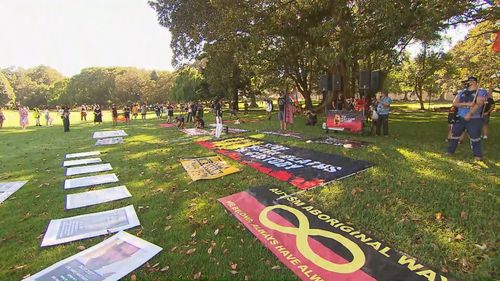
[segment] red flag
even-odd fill
[[[497,33],[497,35],[495,41],[493,45],[493,49],[496,53],[500,52],[500,29]]]

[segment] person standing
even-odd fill
[[[147,111],[147,107],[146,104],[143,103],[141,107],[141,118],[142,120],[146,120]]]
[[[215,137],[219,139],[223,129],[222,116],[222,107],[221,103],[220,98],[217,98],[214,104],[213,108],[216,121],[216,128]]]
[[[28,116],[28,108],[26,107],[21,106],[19,107],[20,125],[23,130],[26,129],[29,123]]]
[[[493,98],[492,92],[491,89],[488,93],[482,113],[483,127],[482,126],[483,135],[483,139],[488,139],[489,128],[490,118],[491,113],[494,111],[495,106],[495,102]]]
[[[125,123],[126,125],[130,124],[130,116],[131,110],[129,106],[127,105],[125,105],[124,110],[124,115]]]
[[[272,119],[271,118],[272,113],[273,109],[273,104],[271,99],[270,99],[266,101],[266,115],[268,116],[268,120]]]
[[[169,103],[167,107],[167,123],[171,123],[173,122],[174,110],[174,109],[171,103]]]
[[[186,121],[187,123],[192,122],[193,112],[193,103],[189,103],[187,106],[187,121]]]
[[[279,111],[278,113],[278,117],[280,124],[280,129],[284,131],[286,130],[285,113],[286,97],[286,93],[284,92],[282,92],[278,99],[278,107]]]
[[[345,99],[344,98],[342,93],[339,93],[336,100],[335,105],[336,105],[335,108],[337,110],[343,110],[344,108]]]
[[[115,126],[117,125],[118,115],[118,113],[117,108],[115,104],[112,104],[111,110],[112,112],[112,125]]]
[[[43,113],[44,117],[46,121],[46,126],[52,126],[52,118],[50,117],[50,113],[48,107],[46,107]]]
[[[81,120],[81,121],[85,121],[83,120],[87,121],[86,116],[87,118],[87,110],[86,105],[82,105],[80,110]]]
[[[383,134],[384,136],[388,136],[389,132],[388,121],[390,110],[390,104],[392,103],[392,99],[389,97],[387,92],[382,92],[382,94],[379,99],[377,105],[377,111],[378,117],[376,125],[376,133],[379,137],[381,132],[380,132],[382,127]]]
[[[96,123],[100,125],[102,122],[102,111],[100,107],[100,105],[96,104],[94,110],[94,124],[96,124]]]
[[[63,106],[63,112],[62,119],[64,128],[64,132],[69,132],[70,130],[70,111],[69,106],[65,106],[64,108]]]
[[[466,129],[470,139],[472,152],[475,160],[480,162],[482,159],[481,138],[482,120],[481,111],[485,103],[488,94],[486,90],[478,87],[477,81],[477,77],[468,77],[468,88],[465,90],[457,94],[453,102],[453,106],[457,107],[459,119],[457,120],[452,128],[452,136],[449,143],[447,154],[450,155],[454,154],[458,145],[460,136]]]
[[[136,120],[138,116],[139,108],[138,104],[136,103],[133,104],[131,109],[133,118]]]
[[[3,122],[6,120],[5,115],[2,110],[2,107],[0,107],[0,129],[4,128],[3,127]]]
[[[160,120],[161,116],[161,105],[160,107],[159,103],[156,103],[155,107],[154,108],[157,119],[158,120]]]
[[[37,108],[39,107],[35,107],[34,109],[33,116],[35,120],[36,124],[36,126],[41,126],[40,120],[41,114],[39,109]]]
[[[290,125],[294,123],[294,105],[292,97],[292,92],[289,92],[288,95],[285,96],[285,119],[286,126]]]

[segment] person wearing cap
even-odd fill
[[[468,83],[468,87],[456,95],[452,105],[458,108],[458,119],[452,128],[452,134],[447,153],[449,155],[453,154],[456,150],[461,135],[466,129],[469,136],[472,150],[475,160],[482,160],[481,140],[482,120],[481,112],[487,96],[487,90],[478,87],[476,76],[467,78]]]

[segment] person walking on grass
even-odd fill
[[[167,107],[167,114],[168,120],[167,118],[167,123],[171,123],[173,122],[174,110],[173,106],[170,102]]]
[[[100,125],[102,122],[102,111],[100,107],[100,105],[96,104],[94,110],[94,126],[96,123]]]
[[[69,106],[65,106],[63,110],[63,112],[62,119],[64,128],[64,132],[69,132],[70,130],[70,111]]]
[[[23,130],[26,129],[29,124],[28,115],[28,111],[29,111],[27,107],[20,106],[19,108],[20,124],[20,125]]]
[[[39,109],[37,108],[39,107],[35,107],[33,112],[33,116],[35,120],[36,125],[34,126],[41,126],[40,120],[41,114]]]
[[[389,97],[387,92],[382,92],[382,94],[379,98],[377,105],[377,111],[378,117],[376,125],[376,135],[380,137],[381,129],[382,127],[383,134],[384,136],[388,136],[389,132],[388,120],[390,111],[390,104],[392,103],[392,99]]]
[[[3,112],[3,110],[1,106],[0,108],[0,129],[4,128],[3,127],[3,122],[6,120],[5,115]]]
[[[457,120],[452,128],[452,136],[450,140],[447,155],[451,155],[454,154],[457,148],[460,136],[466,130],[469,136],[472,150],[475,161],[482,161],[481,137],[482,123],[482,118],[481,114],[488,94],[486,90],[478,87],[477,78],[475,77],[468,77],[468,88],[457,94],[453,102],[453,106],[457,107],[459,119]]]
[[[133,120],[136,120],[138,116],[139,108],[138,104],[136,103],[135,102],[132,106],[131,110],[133,118],[135,119]]]
[[[286,131],[287,127],[286,129],[285,113],[286,97],[286,93],[284,92],[282,92],[278,99],[278,107],[279,111],[278,113],[278,117],[280,124],[280,128],[282,131]]]
[[[489,128],[490,118],[491,113],[494,111],[495,107],[495,102],[493,98],[492,90],[491,89],[488,93],[482,113],[483,126],[482,128],[483,134],[483,138],[484,140],[488,139]]]
[[[147,111],[147,107],[146,104],[143,103],[141,107],[141,118],[143,121],[146,120]]]
[[[130,124],[130,116],[131,110],[129,106],[127,105],[125,105],[124,110],[124,115],[125,123],[126,125]]]
[[[115,104],[112,104],[111,110],[112,112],[112,125],[115,126],[117,125],[118,115],[118,113],[117,108]]]

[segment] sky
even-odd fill
[[[27,68],[43,64],[54,68],[66,76],[78,74],[82,68],[94,66],[108,67],[113,66],[131,66],[145,69],[172,70],[172,52],[170,45],[171,33],[166,29],[158,24],[156,12],[147,4],[147,0],[0,0],[0,68],[13,66]],[[458,28],[449,30],[447,34],[451,39],[451,43],[444,43],[442,48],[446,51],[457,42],[465,37],[468,27],[462,26]],[[418,44],[413,44],[407,47],[412,55],[418,53]]]
[[[171,64],[172,54],[170,46],[171,35],[167,29],[159,25],[155,11],[147,4],[147,0],[0,0],[0,68],[15,66],[27,68],[43,64],[54,68],[66,76],[71,76],[80,72],[82,68],[93,66],[132,66],[145,69],[168,70],[174,70]]]

